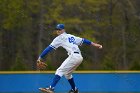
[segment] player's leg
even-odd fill
[[[70,55],[61,65],[56,71],[55,75],[52,82],[49,87],[50,88],[40,88],[40,90],[48,93],[53,93],[55,87],[61,78],[64,74],[65,73],[66,73],[67,68],[66,70],[67,63],[70,59]]]
[[[78,93],[78,89],[75,84],[74,77],[72,76],[72,72],[80,65],[78,64],[74,67],[75,68],[70,71],[68,72],[70,73],[65,74],[65,77],[68,81],[71,87],[71,90],[67,93]]]
[[[65,76],[68,75],[68,78],[74,70],[79,66],[83,59],[82,56],[78,56],[70,55],[61,65],[57,70],[55,74],[55,77],[54,77],[52,82],[49,88],[45,88],[41,89],[48,93],[53,93],[53,91],[56,85],[63,75],[65,74]],[[74,88],[75,85],[74,80],[71,78],[68,80],[70,84],[74,89],[75,87]]]
[[[71,87],[71,89],[75,90],[76,88],[73,76],[70,74],[71,75],[65,74],[65,77],[68,81]]]
[[[71,58],[73,60],[69,60],[69,65],[68,63],[69,67],[69,68],[65,74],[64,74],[66,78],[71,86],[71,91],[70,89],[69,93],[78,93],[78,90],[75,85],[74,79],[72,75],[73,71],[80,65],[83,59],[83,57],[81,55],[73,54]]]
[[[54,89],[54,88],[58,82],[61,78],[62,77],[58,75],[54,75],[56,76],[54,77],[52,82],[50,86],[50,88]]]
[[[54,88],[60,79],[61,77],[59,75],[55,75],[55,77],[54,77],[52,82],[50,86],[47,88],[38,88],[42,91],[48,93],[54,93]]]
[[[53,93],[54,92],[54,88],[58,82],[61,78],[62,77],[58,75],[54,75],[56,76],[54,77],[52,82],[50,86],[47,88],[40,88],[40,90],[48,93]]]

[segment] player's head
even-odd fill
[[[56,30],[61,30],[65,28],[64,24],[57,24],[56,26]]]
[[[56,27],[56,31],[57,35],[59,35],[63,33],[64,31],[65,33],[65,28],[64,24],[57,24]]]

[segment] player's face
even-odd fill
[[[56,30],[57,35],[59,35],[63,33],[64,32],[63,28],[62,30]]]

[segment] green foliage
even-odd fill
[[[27,66],[25,64],[23,60],[23,58],[21,58],[21,57],[17,55],[15,63],[12,65],[11,70],[12,71],[23,71],[27,70]]]
[[[96,42],[103,44],[103,50],[99,50],[89,46],[84,46],[80,47],[84,58],[83,62],[78,69],[82,70],[86,69],[87,70],[95,69],[102,70],[117,70],[115,69],[124,70],[130,69],[135,70],[139,70],[139,63],[138,65],[140,52],[139,46],[140,48],[140,28],[139,23],[140,25],[140,20],[138,12],[140,7],[137,3],[139,3],[139,0],[0,0],[0,61],[0,69],[3,70],[11,69],[12,70],[34,70],[36,60],[38,56],[43,49],[50,44],[54,37],[52,33],[57,23],[64,23],[66,26],[66,30],[67,32],[90,40]],[[67,54],[63,50],[59,49],[57,52],[50,54],[47,60],[49,70],[55,70],[61,63],[65,59]],[[6,63],[9,62],[9,65]],[[5,61],[5,63],[1,63]]]
[[[134,62],[131,67],[130,70],[140,70],[140,62]]]
[[[113,59],[112,61],[110,57],[112,56],[106,56],[106,57],[103,62],[102,65],[103,70],[114,70],[115,68],[115,62],[114,64]]]

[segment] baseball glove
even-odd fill
[[[37,60],[37,70],[45,70],[47,68],[47,64],[40,60]]]

